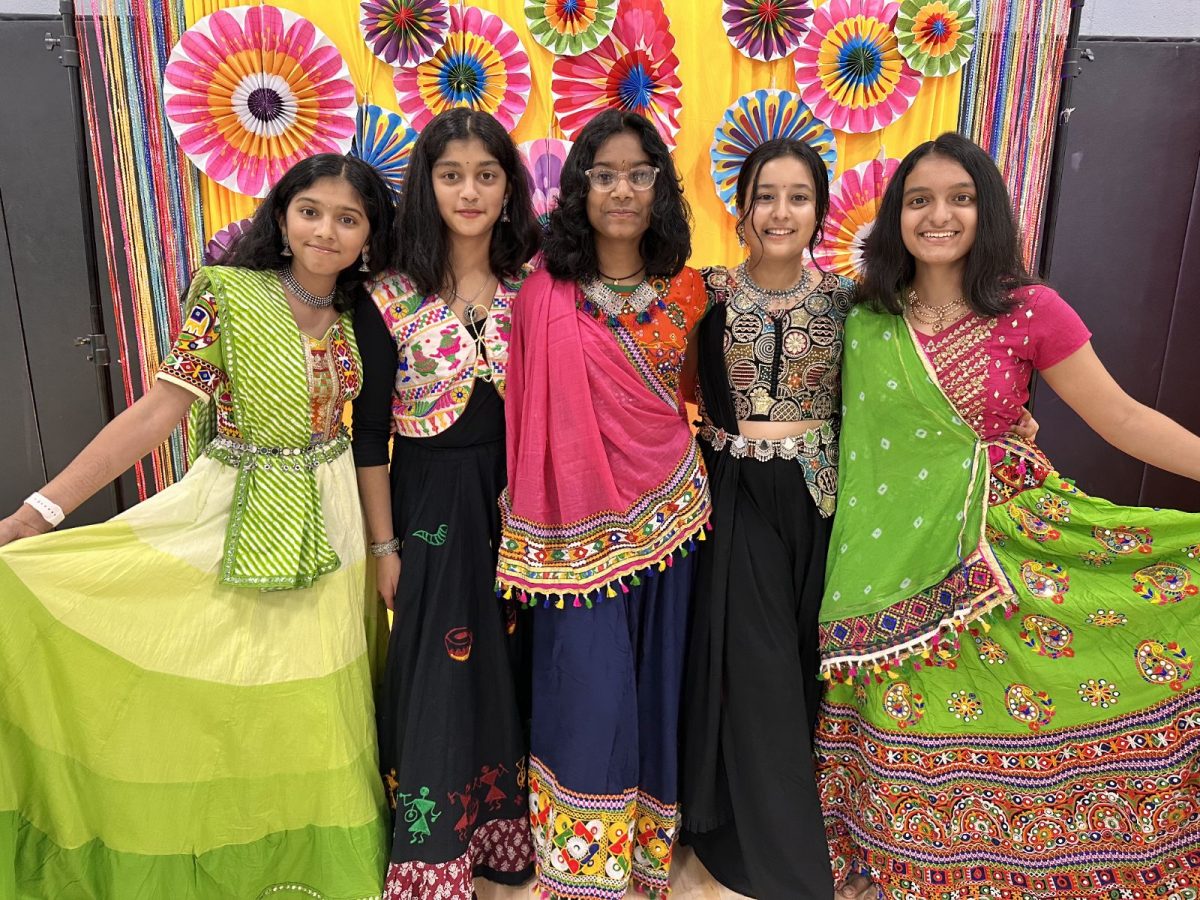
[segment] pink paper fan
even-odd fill
[[[520,144],[518,148],[529,173],[532,190],[533,209],[543,228],[547,227],[550,212],[553,208],[559,195],[561,172],[573,142],[560,139],[542,138]]]
[[[856,133],[872,132],[891,124],[908,110],[920,89],[922,78],[901,55],[894,29],[899,7],[897,3],[884,0],[831,0],[814,13],[809,30],[795,53],[796,78],[802,98],[816,116],[838,130]]]
[[[831,185],[829,207],[824,230],[824,240],[818,245],[815,255],[816,260],[822,268],[850,278],[859,278],[862,274],[863,244],[874,225],[884,190],[897,169],[900,161],[894,159],[878,158],[860,164],[846,171]]]
[[[418,132],[439,112],[456,107],[467,107],[492,114],[506,130],[513,130],[525,111],[531,85],[529,59],[517,35],[499,16],[472,6],[462,8],[452,4],[450,8],[450,30],[443,45],[431,59],[417,66],[397,70],[393,80],[401,110]]]
[[[202,18],[183,34],[171,53],[164,74],[165,111],[172,130],[188,158],[208,176],[230,190],[261,198],[294,163],[321,152],[347,153],[355,131],[356,92],[344,60],[332,42],[309,21],[288,10],[266,5],[231,7]]]
[[[253,217],[248,217],[229,224],[217,232],[207,244],[204,251],[203,259],[204,265],[220,265],[237,239],[250,227]]]
[[[551,86],[554,112],[563,130],[573,139],[595,114],[606,109],[619,109],[643,115],[653,122],[668,147],[674,149],[681,106],[678,95],[682,84],[677,73],[679,61],[673,50],[675,42],[661,0],[621,0],[612,31],[595,49],[574,57],[557,57],[553,63]]]

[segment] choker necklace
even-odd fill
[[[658,294],[648,281],[643,280],[630,294],[623,295],[615,291],[599,279],[594,278],[583,282],[580,286],[587,300],[611,316],[619,316],[626,312],[644,313],[658,298]]]
[[[625,276],[615,277],[610,276],[600,271],[598,274],[604,281],[619,285],[622,282],[640,274],[645,270],[643,265],[633,272]]]
[[[915,288],[910,288],[907,297],[909,311],[914,319],[923,324],[932,326],[935,334],[940,332],[947,325],[946,320],[951,311],[965,304],[965,299],[961,298],[935,307],[922,302]]]
[[[809,292],[813,276],[812,270],[805,268],[798,282],[790,287],[781,289],[769,289],[759,286],[749,274],[744,261],[734,271],[739,285],[760,310],[766,314],[777,315],[788,312],[792,306]]]
[[[312,293],[301,285],[290,268],[277,270],[282,283],[295,297],[311,307],[321,309],[330,307],[333,303],[337,292],[337,286],[328,294],[323,296]]]

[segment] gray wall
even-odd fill
[[[58,0],[0,0],[0,14],[57,14],[59,9]]]
[[[1200,37],[1200,0],[1086,0],[1082,13],[1080,34],[1091,36],[1175,37],[1177,38]]]

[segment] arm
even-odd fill
[[[1148,464],[1196,480],[1200,480],[1200,438],[1167,417],[1131,398],[1115,381],[1097,357],[1089,341],[1065,359],[1040,373],[1050,386],[1087,424],[1111,445]]]
[[[155,382],[150,391],[106,425],[67,467],[44,487],[41,493],[61,507],[67,515],[115,478],[166,440],[196,398],[195,394],[176,384],[160,380]],[[0,546],[18,538],[49,531],[51,526],[31,507],[23,505],[18,511],[0,523]]]
[[[398,358],[395,342],[374,303],[364,297],[355,308],[355,332],[363,367],[363,384],[352,410],[353,439],[352,446],[356,467],[359,492],[370,543],[385,543],[393,539],[394,532],[388,464],[391,417],[391,401]],[[376,558],[377,587],[388,608],[392,609],[400,571],[399,553]]]

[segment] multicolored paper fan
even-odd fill
[[[396,67],[416,65],[431,59],[444,42],[449,25],[449,0],[362,0],[360,27],[365,40],[376,56],[385,62]]]
[[[559,195],[561,172],[567,156],[572,146],[572,142],[553,138],[542,138],[520,144],[518,148],[529,173],[532,189],[532,197],[534,210],[544,230],[548,225],[549,215]]]
[[[669,148],[674,149],[681,106],[678,95],[681,85],[677,72],[679,61],[673,50],[675,42],[661,0],[621,0],[611,33],[595,49],[574,57],[557,57],[553,63],[551,86],[554,112],[562,129],[573,139],[596,113],[611,108],[637,113],[652,121]]]
[[[712,177],[719,197],[731,214],[736,214],[736,183],[742,164],[751,151],[765,141],[777,138],[791,138],[806,142],[816,150],[827,166],[829,177],[833,177],[837,153],[835,137],[831,129],[817,118],[796,93],[774,89],[760,89],[741,96],[727,109],[721,122],[715,130],[710,152]]]
[[[797,48],[808,27],[808,20],[813,14],[813,0],[723,0],[722,20],[727,36],[734,47],[749,58],[761,61],[769,61],[787,56]]]
[[[466,107],[492,114],[506,130],[512,130],[524,113],[531,85],[529,59],[517,35],[499,16],[472,6],[450,6],[450,31],[444,43],[430,61],[395,72],[394,81],[401,110],[419,132],[436,114],[451,108]]]
[[[171,53],[164,74],[165,109],[170,126],[188,158],[211,179],[238,193],[261,198],[295,162],[321,152],[348,152],[355,129],[356,91],[344,60],[332,42],[309,21],[286,9],[258,5],[231,7],[202,18],[183,34]]]
[[[367,104],[360,107],[354,141],[350,154],[372,165],[381,173],[393,191],[398,195],[401,191],[405,172],[417,134],[400,115],[375,105]]]
[[[920,89],[921,77],[900,54],[893,28],[899,4],[882,0],[831,0],[815,11],[810,27],[795,54],[797,83],[802,97],[818,117],[837,130],[856,133],[873,132],[890,124],[908,110]]]
[[[829,208],[824,229],[824,239],[817,247],[814,258],[822,268],[850,278],[859,278],[862,273],[863,243],[874,225],[882,196],[888,182],[898,168],[899,160],[878,158],[858,165],[844,172],[831,186]]]
[[[926,76],[937,77],[951,74],[963,66],[970,57],[975,41],[975,18],[970,0],[901,0],[896,23],[896,32],[900,52],[914,69]]]
[[[555,54],[573,56],[595,48],[611,31],[616,14],[617,0],[527,0],[525,8],[526,21],[531,34],[538,43]]]
[[[203,254],[203,265],[220,265],[234,243],[249,227],[252,221],[252,217],[248,217],[229,224],[214,234],[207,244]]]

